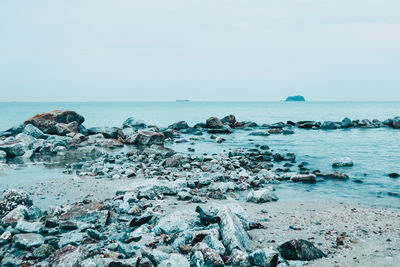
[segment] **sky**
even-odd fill
[[[313,101],[400,101],[400,1],[396,0],[217,0],[141,0],[66,0],[0,0],[0,101],[174,101],[178,99],[189,99],[195,101],[279,101],[290,95],[302,95]]]

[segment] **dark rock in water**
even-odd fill
[[[349,128],[354,126],[353,122],[348,118],[347,117],[343,119],[341,123],[343,129],[344,128]]]
[[[248,134],[251,136],[268,136],[271,134],[266,131],[258,131],[256,132],[252,132]]]
[[[178,130],[187,129],[189,128],[189,126],[186,121],[181,121],[177,122],[167,127],[170,129]]]
[[[232,127],[232,126],[236,126],[235,125],[237,121],[236,122],[236,118],[235,116],[231,114],[232,115],[225,116],[225,117],[221,119],[221,121],[223,124],[227,124]]]
[[[321,258],[326,256],[321,250],[317,248],[310,242],[305,240],[299,239],[295,239],[291,240],[284,243],[278,247],[278,250],[283,259],[290,260],[300,260],[307,261]]]
[[[281,134],[282,132],[283,131],[279,128],[275,128],[268,130],[268,133],[271,134]]]
[[[328,174],[322,176],[326,179],[332,179],[345,180],[349,178],[349,176],[343,173],[338,172],[335,172]]]
[[[219,119],[216,117],[211,117],[207,119],[206,123],[206,127],[211,128],[218,128],[223,126],[223,124],[220,119]]]
[[[250,262],[256,266],[262,266],[273,267],[277,266],[278,262],[278,252],[275,250],[271,248],[263,248],[265,249],[260,249],[250,254]]]
[[[208,133],[213,134],[228,134],[232,133],[232,130],[227,126],[222,127],[222,125],[220,128],[216,128],[208,130]]]
[[[285,101],[305,101],[305,98],[303,96],[299,95],[295,96],[291,96],[287,97]]]
[[[291,181],[296,182],[311,183],[315,183],[316,181],[316,176],[313,174],[298,174],[296,175],[292,175],[290,178]]]
[[[396,117],[392,119],[391,122],[391,126],[395,129],[400,129],[400,117]]]
[[[217,216],[212,216],[205,214],[201,207],[199,206],[196,207],[196,212],[199,213],[200,221],[204,226],[207,226],[211,224],[219,223],[221,219]]]
[[[11,128],[8,129],[8,130],[0,132],[0,137],[4,137],[15,136],[23,131],[23,130],[25,126],[22,123],[21,125],[15,126]]]
[[[139,218],[135,218],[131,220],[130,225],[130,227],[136,227],[140,226],[149,222],[153,217],[152,215],[148,216]]]
[[[392,178],[398,178],[400,175],[400,174],[396,173],[389,173],[388,176]]]
[[[136,130],[143,129],[147,128],[147,126],[144,122],[140,120],[136,120],[136,119],[132,117],[128,117],[123,123],[123,128],[132,128]]]
[[[298,123],[297,121],[298,128],[307,129],[318,128],[320,127],[320,123],[312,121],[299,121]]]
[[[139,131],[138,133],[131,136],[124,141],[128,144],[132,144],[141,145],[147,146],[155,144],[156,145],[162,145],[164,144],[164,140],[165,138],[163,134],[159,132],[149,131]]]
[[[35,138],[40,138],[45,137],[44,133],[39,129],[31,124],[27,124],[29,125],[26,125],[22,132],[23,133],[27,135],[31,136]]]
[[[327,130],[331,130],[340,128],[341,125],[337,123],[330,121],[325,121],[320,127],[320,129]]]
[[[116,127],[93,127],[88,129],[88,135],[102,134],[105,138],[108,138],[117,139],[119,135],[120,128]]]
[[[67,124],[74,122],[76,122],[79,127],[84,121],[84,117],[83,117],[74,111],[66,110],[55,110],[48,112],[40,113],[25,121],[24,124],[25,126],[31,124],[43,131],[44,133],[53,134],[57,134],[56,124],[60,123]]]

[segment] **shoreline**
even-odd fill
[[[164,145],[169,142],[197,144],[201,135],[208,135],[214,144],[226,142],[225,137],[237,130],[248,130],[250,136],[267,136],[277,134],[293,135],[293,125],[280,123],[264,128],[252,122],[238,122],[233,114],[222,118],[211,117],[204,123],[191,127],[184,121],[176,122],[166,129],[160,129],[129,117],[121,127],[96,127],[88,129],[83,127],[84,118],[74,111],[53,111],[37,115],[26,121],[22,129],[17,127],[9,130],[10,137],[3,136],[0,146],[3,151],[3,161],[13,157],[22,161],[45,162],[46,166],[60,168],[67,177],[60,179],[55,178],[18,187],[24,191],[6,190],[0,203],[1,222],[0,245],[4,247],[0,254],[1,264],[42,264],[52,266],[67,262],[84,266],[104,266],[123,263],[128,266],[278,266],[325,266],[353,264],[363,265],[369,262],[392,263],[399,258],[393,253],[400,243],[400,230],[396,228],[400,211],[327,201],[280,201],[278,185],[312,185],[332,181],[343,183],[350,177],[341,171],[353,166],[352,158],[344,157],[333,160],[330,173],[307,167],[309,162],[300,162],[292,152],[277,153],[264,144],[257,144],[253,147],[233,149],[223,153],[203,154],[178,153]],[[333,122],[321,124],[307,121],[297,124],[312,128],[337,124]],[[396,118],[389,123],[396,128]],[[388,249],[375,252],[375,247]],[[392,127],[384,123],[384,127]]]

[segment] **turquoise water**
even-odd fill
[[[226,136],[227,141],[221,144],[213,143],[206,134],[194,147],[197,153],[210,153],[226,151],[232,148],[244,148],[267,144],[272,149],[278,152],[293,152],[297,155],[298,163],[305,161],[309,162],[308,168],[321,170],[325,172],[332,171],[331,162],[334,158],[348,156],[352,158],[355,164],[352,168],[340,169],[351,177],[348,181],[326,181],[313,185],[284,183],[278,186],[277,194],[282,200],[307,199],[326,199],[355,202],[377,206],[386,206],[400,208],[400,198],[388,195],[388,191],[400,193],[400,179],[389,178],[387,174],[391,172],[400,172],[400,130],[381,128],[379,129],[355,129],[324,131],[320,130],[306,130],[296,129],[294,135],[273,135],[265,137],[248,136],[248,132],[240,130],[231,135]],[[345,117],[353,119],[378,119],[382,120],[400,115],[400,102],[314,102],[296,103],[274,102],[191,102],[187,103],[165,102],[140,102],[136,103],[0,103],[0,130],[4,130],[23,121],[36,113],[56,109],[70,109],[76,111],[85,117],[85,126],[120,126],[127,117],[132,116],[147,123],[165,127],[179,120],[185,120],[191,125],[205,120],[210,116],[222,117],[228,114],[235,114],[238,120],[254,121],[260,124],[282,121],[314,120],[319,121],[329,120],[340,121]],[[32,182],[25,171],[14,171],[0,175],[0,187]],[[40,177],[55,176],[54,170],[35,167],[34,181]],[[172,145],[178,151],[187,152],[188,143]],[[353,182],[357,179],[364,181],[360,183]]]

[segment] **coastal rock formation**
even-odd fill
[[[55,110],[48,112],[40,113],[25,121],[24,124],[25,126],[31,124],[38,128],[45,133],[50,134],[58,134],[56,124],[69,124],[75,122],[79,126],[84,122],[84,118],[80,115],[74,111],[66,110]]]
[[[277,201],[278,199],[278,198],[274,193],[267,189],[259,189],[261,190],[250,191],[247,197],[247,202],[262,203],[274,201]]]
[[[305,101],[305,98],[304,97],[300,95],[295,95],[297,96],[291,96],[287,97],[285,101]]]

